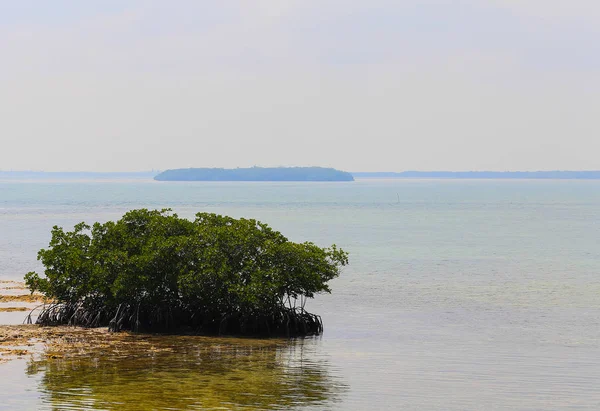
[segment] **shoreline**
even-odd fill
[[[27,288],[23,282],[10,280],[0,280],[0,326],[22,324],[26,321],[28,314],[45,304],[51,303],[51,299],[45,298],[41,293],[33,293]]]
[[[49,359],[74,358],[88,355],[92,352],[116,353],[141,350],[150,354],[173,350],[160,342],[167,338],[194,338],[197,343],[223,345],[238,345],[261,347],[283,345],[285,340],[277,339],[255,339],[239,337],[202,335],[134,333],[126,331],[110,332],[107,327],[89,328],[65,325],[53,326],[43,326],[36,324],[25,324],[28,312],[36,309],[50,301],[38,293],[31,294],[23,282],[0,280],[0,366],[5,363],[24,358],[36,359]]]
[[[72,357],[79,355],[86,355],[90,350],[103,349],[115,349],[126,345],[139,344],[141,348],[147,348],[148,343],[143,338],[133,340],[131,333],[110,333],[107,328],[86,328],[67,326],[59,326],[45,327],[34,324],[26,325],[0,325],[0,364],[29,356],[42,356],[49,359],[63,358],[67,356]]]
[[[87,328],[63,325],[59,326],[42,326],[35,324],[25,325],[0,325],[0,366],[5,363],[19,359],[28,358],[34,359],[38,358],[52,359],[88,357],[92,353],[96,355],[120,356],[127,352],[132,355],[151,356],[163,352],[171,352],[175,350],[177,341],[199,347],[212,347],[219,350],[228,347],[232,349],[240,348],[251,349],[276,348],[286,346],[291,342],[286,339],[275,338],[271,339],[256,339],[239,337],[192,335],[135,333],[126,331],[116,332],[109,332],[108,327],[92,328]]]

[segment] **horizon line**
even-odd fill
[[[348,171],[331,167],[321,167],[324,168],[333,168],[337,170],[344,171],[354,174],[383,174],[426,173],[520,173],[555,173],[574,172],[578,173],[587,172],[600,172],[600,169],[552,169],[520,170],[495,170],[491,169],[475,170],[449,170],[445,169],[435,170],[419,170],[411,169],[399,171],[392,171],[388,170],[382,171]],[[48,171],[42,170],[4,170],[0,169],[0,173],[27,173],[50,174],[75,174],[79,173],[94,174],[139,174],[160,173],[167,170],[175,170],[173,169],[156,169],[146,170],[126,171],[114,170],[108,171],[72,170],[71,171],[59,170]],[[219,167],[186,167],[181,169],[198,168],[221,169],[254,168],[252,167],[237,167],[233,168]],[[277,167],[269,167],[255,166],[258,168],[294,168],[303,166]]]

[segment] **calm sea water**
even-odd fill
[[[174,344],[172,340],[160,342],[182,351],[175,357],[156,357],[151,364],[140,360],[111,361],[109,355],[73,364],[58,361],[38,366],[27,359],[0,365],[0,409],[127,409],[144,394],[149,408],[194,409],[200,408],[313,409],[363,410],[367,409],[456,410],[509,409],[600,409],[600,181],[493,181],[361,180],[351,183],[237,183],[67,182],[0,183],[0,279],[18,279],[28,271],[41,269],[36,260],[37,250],[47,245],[51,226],[116,219],[131,208],[171,208],[182,216],[192,217],[195,212],[207,211],[262,220],[295,241],[309,240],[324,246],[334,243],[350,252],[350,266],[332,283],[333,293],[309,301],[309,310],[322,315],[326,332],[319,338],[293,341],[260,351],[264,361],[248,362],[248,347],[232,350],[241,356],[201,355],[187,344]],[[240,382],[238,391],[220,385],[220,378]],[[151,393],[167,386],[172,390],[153,402]],[[161,378],[148,379],[147,366],[158,371]],[[201,358],[203,366],[190,366],[189,357]],[[201,402],[210,387],[211,402]],[[165,400],[169,393],[183,401]],[[273,378],[261,382],[266,373]]]

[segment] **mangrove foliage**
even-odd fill
[[[328,282],[340,274],[340,269],[348,263],[348,254],[335,246],[322,248],[310,242],[294,243],[264,223],[251,219],[239,219],[208,213],[198,213],[193,221],[179,217],[168,210],[152,210],[140,209],[128,212],[120,220],[90,225],[79,223],[69,232],[55,225],[48,248],[40,250],[38,256],[45,268],[45,277],[31,271],[25,277],[26,284],[32,291],[39,291],[55,302],[43,308],[37,322],[43,325],[69,324],[90,327],[108,326],[111,331],[179,332],[183,330],[207,334],[266,335],[283,335],[294,336],[322,333],[322,318],[305,310],[305,301],[318,293],[330,293]]]

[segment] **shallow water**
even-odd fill
[[[154,360],[100,354],[87,358],[50,360],[38,365],[33,359],[0,364],[0,407],[10,403],[10,409],[56,408],[126,409],[145,399],[144,408],[189,409],[196,407],[338,409],[449,409],[600,409],[600,213],[600,181],[485,181],[367,180],[353,183],[76,183],[0,183],[0,278],[19,279],[27,271],[40,268],[34,257],[38,249],[47,245],[51,226],[115,219],[133,207],[170,208],[187,217],[200,210],[264,220],[294,241],[310,240],[324,246],[335,242],[350,253],[351,264],[332,285],[333,295],[318,296],[307,308],[323,316],[325,332],[321,338],[293,341],[260,352],[258,364],[243,356],[200,356],[206,369],[193,364],[199,354],[184,343],[177,355],[162,353]],[[223,363],[222,374],[207,371]],[[275,385],[271,395],[260,387]],[[156,370],[160,378],[153,378],[148,370]],[[248,381],[232,385],[239,376]],[[199,403],[205,396],[215,402]],[[165,399],[171,391],[178,398]]]
[[[71,351],[68,355],[52,358],[33,356],[26,360],[20,360],[30,384],[34,382],[38,395],[17,402],[12,394],[0,394],[0,401],[5,397],[17,409],[100,409],[123,410],[158,409],[286,409],[293,407],[314,406],[337,401],[346,388],[335,376],[328,374],[326,363],[312,360],[314,344],[304,344],[303,340],[291,341],[270,340],[266,341],[196,337],[132,336],[116,345],[107,346],[99,340],[96,348],[91,349],[86,345]],[[70,344],[77,347],[77,340],[72,340]],[[146,345],[140,346],[141,338]]]

